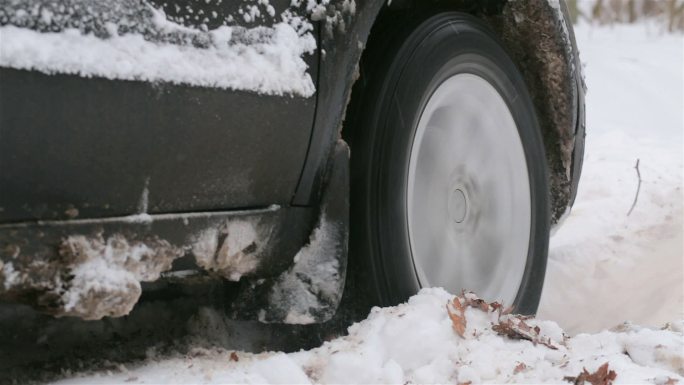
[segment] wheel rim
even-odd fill
[[[452,76],[439,85],[429,99],[419,120],[411,150],[406,202],[410,247],[417,276],[422,287],[439,286],[455,293],[463,289],[473,291],[484,298],[512,304],[520,286],[527,261],[531,223],[531,199],[528,172],[523,146],[513,117],[504,99],[492,85],[480,76],[465,73]]]

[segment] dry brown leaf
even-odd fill
[[[485,312],[489,312],[491,309],[488,303],[471,292],[466,293],[465,291],[462,291],[461,297],[464,301],[466,307],[470,307],[477,308]]]
[[[548,338],[544,339],[540,335],[541,330],[537,327],[530,327],[525,321],[534,317],[531,316],[515,315],[509,315],[513,308],[511,307],[505,309],[501,303],[496,302],[488,303],[475,295],[474,293],[462,291],[461,295],[454,297],[452,301],[446,303],[447,312],[451,320],[454,331],[464,339],[467,322],[465,315],[465,311],[467,307],[472,307],[487,313],[493,313],[498,312],[497,319],[492,328],[495,332],[513,339],[525,339],[537,344],[541,344],[555,350],[559,349]]]
[[[525,363],[521,362],[519,362],[514,369],[514,374],[520,373],[520,372],[524,371],[527,367]]]
[[[613,381],[617,378],[617,373],[614,371],[609,369],[609,364],[607,362],[602,365],[592,374],[588,375],[587,380],[593,385],[611,385]]]
[[[460,298],[456,297],[451,301],[447,303],[447,312],[452,322],[452,326],[454,330],[460,337],[465,338],[466,319],[464,313],[465,309],[461,303]]]
[[[541,344],[555,350],[559,349],[551,341],[549,338],[545,339],[540,336],[540,329],[536,326],[533,328],[524,321],[530,318],[517,315],[509,315],[502,319],[500,318],[498,324],[493,325],[492,330],[511,339],[523,339],[531,341],[534,344]]]
[[[237,362],[239,361],[239,358],[237,354],[235,353],[237,352],[231,352],[230,357],[230,361]]]
[[[609,371],[608,362],[606,362],[597,369],[594,373],[590,373],[584,368],[582,372],[576,377],[565,377],[564,379],[567,381],[573,382],[574,385],[584,385],[588,383],[592,385],[612,385],[617,376],[616,372],[610,369]]]

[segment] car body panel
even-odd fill
[[[317,96],[317,109],[310,147],[293,203],[297,205],[306,205],[315,204],[321,188],[322,179],[329,153],[340,136],[353,84],[359,78],[358,65],[373,24],[385,2],[381,0],[355,0],[353,9],[344,6],[345,2],[341,1],[329,3],[326,8],[326,15],[331,15],[321,28],[320,47],[322,53],[320,57],[321,63],[318,77]]]
[[[295,192],[309,144],[316,104],[316,95],[268,94],[251,91],[165,82],[87,77],[66,73],[47,74],[35,71],[2,67],[0,74],[0,222],[111,217],[143,212],[154,213],[192,212],[257,207],[289,203]],[[239,2],[213,3],[176,0],[162,2],[169,19],[196,28],[217,27],[217,21],[230,17],[239,32],[243,32],[246,50],[250,40],[272,26],[276,20],[263,7],[261,15],[248,22],[245,13],[250,11]],[[45,3],[41,5],[51,12],[52,23],[40,24],[42,12],[37,14],[33,29],[81,28],[97,36],[107,23],[117,22],[120,30],[129,16],[126,10],[96,4],[105,10],[87,8],[88,1],[70,0],[69,4],[86,14]],[[273,14],[287,10],[301,17],[307,17],[305,8],[290,8],[290,0],[270,1]],[[146,39],[183,40],[173,33],[164,35],[146,25],[138,34]],[[308,75],[315,81],[318,69],[318,51],[303,56],[308,66]],[[32,2],[18,0],[16,8]],[[29,25],[31,18],[15,21]],[[6,14],[13,5],[6,3]],[[197,18],[198,13],[212,19]]]
[[[141,212],[156,213],[187,212],[264,206],[289,203],[296,187],[308,144],[315,105],[313,98],[284,97],[201,87],[84,78],[74,75],[46,75],[37,72],[0,68],[0,119],[0,208],[0,222],[34,220],[109,217]]]

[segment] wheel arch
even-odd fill
[[[375,55],[381,54],[388,41],[405,28],[406,21],[443,11],[460,11],[473,15],[488,24],[500,39],[523,74],[537,111],[544,139],[549,169],[551,191],[552,223],[557,223],[573,203],[581,170],[584,145],[584,86],[578,52],[564,0],[530,0],[525,2],[501,0],[390,0],[387,5],[383,0],[357,1],[346,1],[327,6],[320,37],[321,61],[318,81],[317,108],[313,132],[306,161],[293,202],[298,205],[307,205],[317,200],[321,184],[321,176],[334,143],[341,136],[347,139],[353,135],[354,123],[344,120],[363,96],[363,84],[369,74],[362,69],[363,64]]]

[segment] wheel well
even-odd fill
[[[537,112],[544,142],[549,170],[551,197],[551,221],[556,224],[572,201],[572,161],[578,115],[578,87],[575,80],[574,53],[570,36],[563,36],[562,14],[545,0],[514,1],[498,0],[435,0],[431,1],[393,0],[389,6],[383,6],[373,26],[359,65],[359,75],[353,87],[347,110],[347,118],[342,130],[342,137],[349,143],[353,153],[355,110],[364,103],[364,87],[373,76],[381,76],[382,69],[374,68],[373,64],[395,44],[400,44],[402,40],[421,21],[434,14],[446,11],[458,11],[467,13],[485,22],[497,35],[523,75]]]

